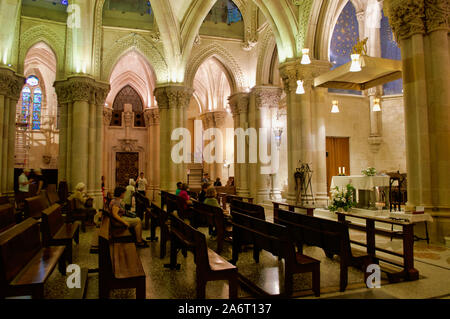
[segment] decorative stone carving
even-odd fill
[[[431,32],[439,30],[449,30],[450,5],[450,0],[425,0],[425,8],[426,26],[427,32]]]
[[[384,9],[388,16],[391,27],[397,38],[398,39],[403,39],[408,38],[417,33],[425,33],[425,26],[424,22],[425,14],[425,9],[424,0],[389,0],[384,2]]]
[[[205,129],[214,128],[219,128],[223,126],[225,122],[225,120],[227,113],[226,111],[214,111],[212,112],[208,112],[201,115],[202,123],[203,121],[203,126]]]
[[[15,74],[11,69],[0,68],[0,94],[11,98],[17,100],[20,98],[20,93],[25,82],[24,78],[20,76]]]
[[[110,88],[109,84],[98,82],[93,79],[89,77],[72,77],[65,81],[56,81],[54,85],[57,96],[59,105],[65,104],[71,102],[80,101],[84,101],[103,107],[106,97],[109,92]]]
[[[383,141],[383,138],[380,136],[369,136],[368,141],[369,147],[372,153],[377,153],[379,150]]]
[[[112,114],[113,110],[110,108],[104,107],[103,110],[103,122],[105,126],[109,126],[111,123],[112,118]]]
[[[182,86],[172,85],[174,86],[170,86],[160,87],[155,89],[155,97],[158,103],[158,107],[161,109],[176,108],[178,109],[188,107],[191,98],[193,93],[193,89]]]
[[[329,71],[332,65],[329,61],[323,61],[315,60],[311,61],[311,64],[306,65],[302,65],[298,59],[292,61],[284,63],[280,66],[280,74],[284,82],[285,90],[291,91],[295,91],[297,88],[297,80],[303,80],[303,85],[305,90],[312,88],[313,84],[314,78],[325,72]]]
[[[266,87],[262,86],[264,87],[255,87],[253,90],[254,93],[256,98],[256,107],[259,108],[265,108],[263,107],[272,108],[278,108],[282,91],[281,88],[275,87]]]
[[[119,139],[119,148],[121,152],[135,152],[139,150],[138,145],[138,140],[136,139]]]
[[[160,123],[159,109],[157,108],[151,108],[145,110],[144,114],[146,125],[147,127],[152,126],[159,125]]]
[[[229,103],[232,114],[235,116],[239,115],[241,113],[247,113],[248,111],[249,97],[249,93],[240,92],[232,95],[229,98]]]

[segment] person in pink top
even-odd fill
[[[184,199],[184,205],[183,209],[185,210],[189,208],[187,207],[190,205],[192,205],[192,200],[191,202],[190,197],[187,192],[188,190],[188,185],[184,183],[181,186],[181,191],[179,192],[179,196]]]

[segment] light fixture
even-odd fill
[[[309,57],[309,49],[305,48],[306,49],[302,49],[302,57],[301,64],[305,64],[304,65],[312,63],[311,62],[311,61]]]
[[[373,112],[379,112],[381,111],[380,100],[379,98],[375,98],[374,101],[373,110],[372,108]]]
[[[337,100],[333,100],[332,102],[332,106],[331,113],[339,113],[340,111],[339,112],[338,102]]]
[[[361,71],[361,65],[360,58],[360,54],[352,54],[351,56],[352,64],[351,62],[350,72],[357,72]]]
[[[296,94],[302,95],[300,94],[305,94],[304,85],[303,87],[303,82],[302,80],[298,80],[297,83],[297,87]]]

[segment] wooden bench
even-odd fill
[[[221,253],[223,249],[223,246],[226,229],[225,228],[225,218],[223,210],[219,207],[217,207],[201,203],[197,201],[193,200],[193,214],[191,227],[192,225],[194,228],[203,227],[209,227],[210,230],[215,229],[216,234],[217,238],[217,253]]]
[[[253,203],[253,198],[251,197],[247,197],[230,194],[224,194],[222,193],[220,197],[221,202],[223,210],[227,210],[227,204],[231,204],[231,203],[233,200],[250,203]]]
[[[273,214],[275,219],[278,213],[278,210],[280,210],[280,205],[281,207],[285,207],[288,209],[284,209],[292,212],[296,212],[296,208],[300,210],[302,214],[303,213],[304,213],[309,216],[313,216],[314,214],[314,208],[306,207],[299,205],[297,205],[290,203],[273,201]]]
[[[0,196],[0,205],[10,204],[10,202],[8,196]]]
[[[54,186],[55,186],[55,188],[49,186],[53,186],[51,185],[49,185],[46,192],[48,201],[49,201],[49,204],[52,205],[57,203],[62,204],[62,202],[60,201],[58,193],[57,194],[56,189],[56,185],[53,185]]]
[[[235,212],[254,217],[260,219],[265,220],[265,212],[263,207],[255,204],[250,203],[237,200],[232,200],[231,202],[230,211],[231,213]]]
[[[65,251],[67,263],[72,265],[72,243],[73,239],[79,245],[79,223],[65,223],[61,211],[61,206],[58,204],[54,204],[42,212],[42,220],[41,227],[43,246],[60,246],[62,245],[66,247]]]
[[[287,211],[279,210],[275,222],[287,226],[292,238],[297,244],[300,252],[304,244],[311,246],[319,247],[323,249],[327,257],[331,258],[335,255],[340,256],[340,290],[345,291],[348,281],[348,266],[355,266],[362,269],[366,277],[366,269],[369,264],[376,262],[368,255],[358,250],[352,250],[350,243],[348,225],[345,223],[334,221]]]
[[[109,298],[109,293],[111,289],[136,288],[136,299],[145,299],[146,293],[146,276],[139,256],[134,243],[115,243],[111,241],[110,224],[110,220],[108,216],[104,214],[99,233],[99,297],[102,299]]]
[[[260,250],[265,250],[280,258],[284,258],[284,287],[286,296],[292,295],[293,289],[293,274],[312,272],[312,290],[316,296],[320,296],[320,261],[295,251],[295,247],[286,227],[232,211],[233,237],[232,263],[236,264],[238,260],[238,256],[242,245],[242,238],[245,238],[246,243],[250,237],[253,245],[253,257],[256,263],[259,263],[259,258]],[[267,294],[265,291],[255,285],[245,277],[241,276],[239,277],[245,284],[258,293]]]
[[[58,246],[42,248],[40,237],[39,223],[32,218],[30,218],[0,234],[0,298],[11,296],[15,296],[32,295],[33,298],[40,299],[44,298],[44,285],[58,263],[61,274],[65,275],[64,246]]]
[[[152,202],[147,210],[145,219],[150,221],[150,235],[146,240],[154,241],[158,241],[158,237],[156,237],[156,228],[160,226],[160,259],[164,258],[166,253],[166,243],[170,238],[170,234],[168,222],[168,213],[161,209],[156,203]]]
[[[45,197],[47,196],[37,195],[39,196],[30,197],[25,199],[25,206],[24,208],[25,218],[29,218],[40,219],[42,214],[42,211],[49,207],[49,203],[47,198]]]
[[[13,205],[9,204],[2,204],[4,205],[0,205],[0,233],[14,226],[16,223],[14,212],[14,208]]]
[[[134,229],[132,228],[128,228],[124,225],[119,226],[114,224],[115,223],[111,223],[112,217],[109,211],[105,210],[102,210],[102,218],[106,216],[110,222],[111,224],[110,229],[111,237],[111,241],[117,243],[135,243],[136,241],[136,237],[134,233]]]
[[[206,294],[206,285],[207,281],[226,280],[229,282],[229,298],[233,299],[237,298],[238,279],[237,268],[212,250],[207,247],[205,235],[201,233],[174,215],[170,215],[171,225],[171,245],[170,252],[171,258],[170,269],[179,269],[176,259],[178,249],[185,249],[191,251],[195,254],[197,290],[197,299],[204,299]]]

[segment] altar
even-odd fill
[[[377,188],[389,187],[390,177],[388,176],[376,176],[354,175],[349,176],[333,176],[331,182],[331,190],[337,187],[340,189],[344,189],[349,183],[355,188],[356,192],[356,200],[358,207],[365,208],[375,208],[375,202],[381,200],[379,194],[381,193],[377,193]],[[385,192],[385,199],[382,201],[386,203],[386,208],[389,205],[388,200],[389,196]]]

